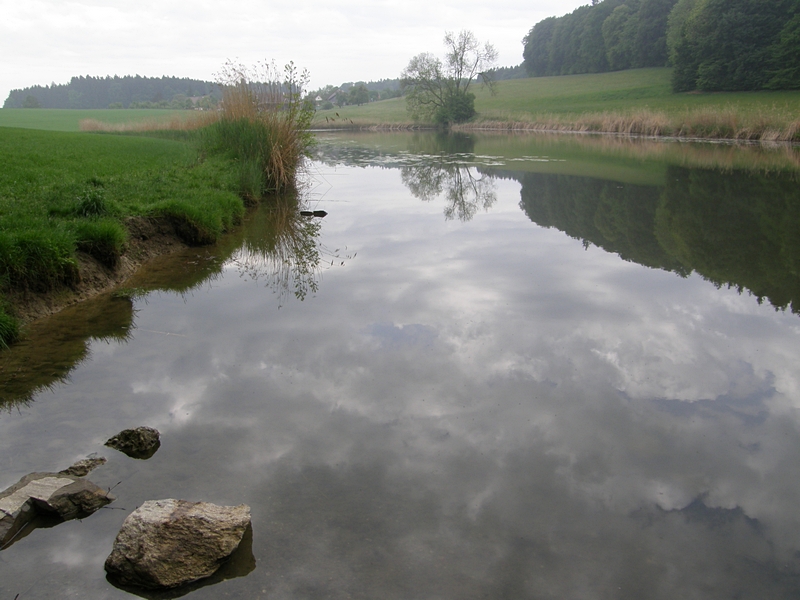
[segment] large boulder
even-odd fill
[[[117,536],[111,553],[105,563],[105,569],[115,584],[153,589],[173,588],[211,576],[237,548],[250,524],[250,509],[247,505],[231,506],[220,506],[209,503],[171,499],[146,501],[126,518]]]
[[[152,457],[160,446],[160,435],[157,429],[142,426],[134,429],[127,429],[122,431],[108,440],[105,445],[120,451],[133,458],[142,459],[146,459]]]
[[[65,520],[86,517],[115,499],[111,494],[87,480],[77,476],[63,473],[32,473],[25,476],[17,483],[0,493],[0,548],[6,547],[21,529],[38,514],[50,514]]]

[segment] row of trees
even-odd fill
[[[185,101],[190,98],[207,97],[212,104],[221,98],[221,92],[216,84],[196,79],[169,77],[152,78],[137,76],[94,77],[90,76],[73,77],[68,84],[52,84],[48,86],[36,86],[12,90],[4,103],[4,108],[72,108],[79,109],[106,108],[110,106],[128,108],[136,105],[143,106],[148,103],[159,108],[163,102],[169,108],[173,102],[182,103],[182,108],[191,108]]]
[[[385,79],[375,82],[344,83],[340,86],[329,85],[310,92],[308,96],[313,100],[317,98],[322,98],[321,108],[330,109],[335,106],[356,105],[399,97],[403,94],[398,80]]]
[[[675,91],[688,91],[696,89],[706,91],[725,91],[771,89],[800,89],[800,0],[679,0],[670,16],[669,27],[669,43],[672,62],[675,67],[673,75],[673,87]]]
[[[524,39],[523,65],[530,76],[593,73],[634,68],[674,65],[673,90],[732,91],[766,89],[800,89],[800,0],[593,0],[592,4],[583,6],[562,17],[551,17],[536,24]]]
[[[665,66],[668,60],[667,39],[668,16],[678,0],[594,0],[592,5],[585,5],[562,17],[551,17],[537,23],[524,38],[523,64],[529,75],[536,76],[593,73],[643,67]]]

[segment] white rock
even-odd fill
[[[247,505],[232,506],[220,506],[209,503],[167,499],[146,502],[126,518],[114,543],[113,549],[105,563],[105,569],[116,583],[153,589],[177,587],[212,575],[238,546],[250,522],[250,509]]]
[[[72,475],[52,473],[32,473],[22,478],[18,483],[0,493],[0,547],[5,546],[19,530],[33,518],[37,512],[53,513],[65,520],[87,516],[103,506],[113,501],[114,497],[87,480]]]

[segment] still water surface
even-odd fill
[[[585,138],[323,133],[302,197],[253,214],[248,223],[219,245],[161,259],[139,274],[132,299],[101,297],[31,328],[29,339],[1,357],[0,490],[32,471],[57,471],[93,452],[109,458],[89,479],[113,489],[118,501],[88,518],[34,530],[0,553],[0,598],[131,598],[106,581],[102,566],[124,517],[145,500],[171,497],[252,506],[253,538],[213,584],[187,591],[191,598],[552,598],[557,599],[797,598],[800,588],[800,317],[800,202],[797,149],[771,149]],[[159,428],[163,445],[149,461],[134,460],[101,445],[114,433],[140,424]],[[328,211],[324,218],[300,217],[299,208]]]

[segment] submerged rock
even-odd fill
[[[134,429],[127,429],[122,431],[108,440],[105,445],[120,451],[133,458],[146,459],[153,456],[160,446],[160,435],[157,429],[146,427],[139,427]]]
[[[64,520],[86,517],[114,500],[113,496],[86,479],[63,473],[31,473],[9,488],[0,493],[0,548],[7,546],[18,532],[38,514],[47,514],[59,517]]]
[[[107,459],[103,457],[90,456],[86,458],[78,461],[66,469],[59,471],[59,474],[71,475],[79,477],[85,477],[90,472],[96,468],[106,463]]]
[[[105,563],[105,569],[114,583],[151,589],[172,588],[212,576],[239,545],[250,524],[250,509],[247,505],[231,506],[220,506],[209,503],[170,499],[145,502],[126,518],[115,540],[113,549]]]

